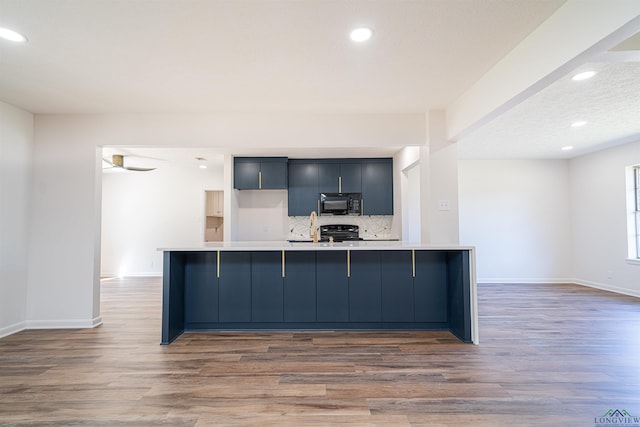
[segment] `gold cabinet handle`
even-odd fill
[[[259,173],[259,189],[262,189],[262,174],[260,170]]]
[[[338,183],[339,185],[338,192],[341,193],[342,191],[342,179],[340,175],[339,177]]]
[[[350,278],[350,250],[347,250],[347,277]]]
[[[285,252],[286,251],[282,250],[282,276],[284,279],[285,275]]]
[[[217,278],[220,278],[220,250],[218,250],[217,253]]]
[[[416,278],[415,267],[415,250],[412,250],[412,277]]]

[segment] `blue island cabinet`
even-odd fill
[[[319,251],[316,253],[317,301],[317,322],[349,322],[349,279],[347,273],[347,251]]]
[[[380,255],[381,257],[381,267],[380,271],[381,277],[382,309],[382,320],[386,322],[413,322],[415,320],[415,308],[413,266],[413,255],[412,251],[406,251],[382,251]]]
[[[415,311],[416,321],[423,322],[448,322],[448,294],[447,296],[448,282],[449,254],[446,252],[437,252],[415,251],[415,283],[414,287],[415,293]]]
[[[380,263],[380,251],[348,251],[349,261],[349,322],[378,322],[382,320],[381,311],[381,286]]]
[[[251,318],[252,322],[283,322],[283,277],[281,265],[281,251],[265,251],[263,252],[252,252],[251,257],[251,309],[252,313]]]
[[[269,250],[204,250],[164,251],[162,323],[162,343],[167,345],[185,331],[208,330],[300,330],[317,329],[332,330],[343,329],[448,330],[464,342],[473,342],[472,325],[476,316],[472,310],[475,289],[472,285],[471,251],[462,249],[351,249],[347,247],[330,247],[308,250],[283,249]]]
[[[204,323],[218,322],[218,286],[216,252],[194,252],[190,257],[191,259],[189,263],[185,264],[184,272],[185,288],[185,307],[191,308],[185,311],[185,327],[189,329]]]
[[[311,322],[316,322],[316,251],[284,251],[284,293],[283,297],[284,303],[284,322],[296,323]]]
[[[251,252],[230,251],[232,252],[221,251],[219,255],[219,322],[223,323],[228,322],[251,322],[251,317]]]

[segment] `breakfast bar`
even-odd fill
[[[169,344],[186,331],[295,330],[448,330],[464,343],[478,343],[478,331],[474,247],[443,245],[425,245],[394,241],[362,241],[335,243],[290,242],[274,241],[270,242],[227,242],[209,243],[187,248],[164,248],[162,320],[162,344]]]

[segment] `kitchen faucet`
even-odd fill
[[[310,220],[310,228],[309,237],[313,238],[313,243],[316,244],[318,243],[318,232],[317,219],[317,215],[315,211],[312,211],[309,218]]]

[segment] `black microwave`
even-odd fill
[[[319,198],[319,215],[361,215],[362,203],[362,198],[361,193],[320,193]]]

